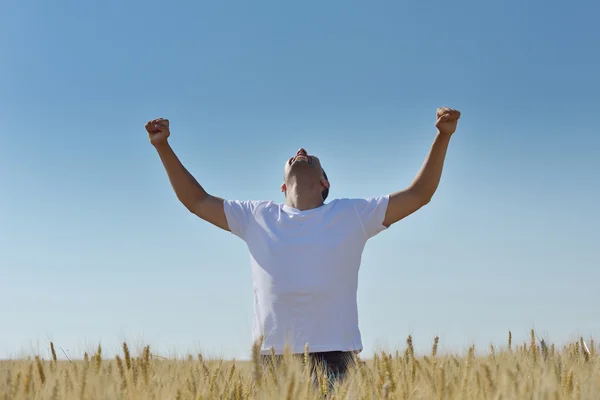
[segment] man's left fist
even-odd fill
[[[437,109],[436,118],[437,118],[435,126],[440,134],[448,135],[452,135],[455,131],[457,127],[457,122],[461,115],[460,111],[450,108],[444,107]]]

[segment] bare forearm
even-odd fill
[[[415,212],[429,202],[436,191],[439,184],[450,139],[452,135],[456,130],[457,122],[460,117],[460,112],[454,109],[444,107],[438,109],[436,114],[437,118],[436,125],[438,132],[424,163],[412,183],[407,189],[395,192],[390,195],[389,202],[383,223],[384,226],[389,226],[399,221],[409,215]]]
[[[411,189],[425,202],[428,202],[433,196],[437,189],[441,177],[445,159],[450,140],[451,135],[446,134],[442,134],[438,132],[424,163],[411,185]]]
[[[177,197],[181,202],[190,212],[194,212],[194,207],[208,196],[207,192],[203,188],[191,174],[187,170],[182,164],[167,141],[155,147],[167,173],[168,177]]]

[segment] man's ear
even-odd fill
[[[283,183],[280,188],[281,192],[285,193],[285,192],[287,188],[285,183]]]
[[[324,178],[321,178],[321,186],[323,186],[323,187],[328,189],[330,188],[330,184],[328,180]]]

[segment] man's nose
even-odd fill
[[[297,153],[297,155],[305,155],[306,157],[307,153],[306,150],[304,148],[300,148]]]

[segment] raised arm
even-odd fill
[[[182,164],[168,143],[168,138],[170,135],[169,120],[161,118],[150,121],[146,124],[146,129],[149,135],[150,141],[157,151],[167,173],[168,177],[177,197],[184,206],[192,213],[212,224],[227,231],[230,231],[224,211],[224,200],[207,193],[204,189],[188,171]]]
[[[390,197],[384,220],[383,225],[387,227],[413,213],[428,203],[429,203],[437,189],[442,173],[445,158],[451,136],[455,132],[458,120],[461,115],[459,111],[448,108],[439,108],[436,115],[437,119],[436,124],[438,131],[430,150],[422,167],[410,186],[404,190],[393,193]]]

